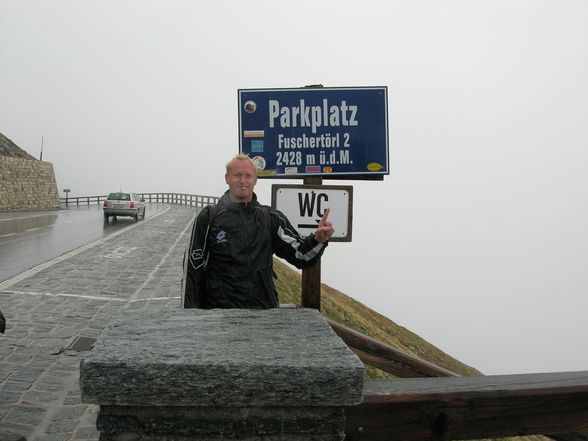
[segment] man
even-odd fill
[[[328,219],[329,209],[325,211],[315,233],[305,238],[301,237],[281,211],[260,205],[253,190],[257,182],[255,163],[247,155],[236,155],[226,166],[225,180],[229,188],[216,206],[207,206],[201,210],[194,223],[190,242],[184,258],[184,275],[182,283],[183,307],[188,308],[242,308],[261,309],[276,308],[279,304],[273,281],[273,253],[301,269],[313,266],[320,258],[334,230]]]

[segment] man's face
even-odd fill
[[[234,160],[229,167],[229,173],[225,175],[225,180],[229,188],[230,199],[234,202],[248,202],[252,201],[254,187],[257,181],[257,177],[255,167],[250,161],[242,160]]]

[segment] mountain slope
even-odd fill
[[[36,159],[25,151],[19,147],[11,140],[1,133],[0,134],[0,156],[7,156],[26,159]]]
[[[339,291],[327,285],[321,284],[321,311],[324,316],[375,339],[382,342],[463,376],[470,376],[483,375],[479,371],[457,360],[405,328],[398,325],[389,319]],[[280,304],[300,304],[300,291],[301,277],[300,273],[274,258],[274,270],[278,277],[275,284],[279,294]],[[376,377],[386,376],[371,367],[368,371],[370,376]]]
[[[465,364],[445,353],[410,331],[341,292],[327,285],[321,284],[321,313],[328,318],[389,345],[458,374],[464,376],[471,376],[484,375],[479,371]],[[279,294],[279,301],[283,304],[300,304],[301,278],[300,273],[274,258],[274,270],[277,276],[275,284]],[[531,436],[488,439],[490,441],[554,441],[542,435],[531,435]],[[373,367],[367,366],[368,377],[378,378],[391,376]]]

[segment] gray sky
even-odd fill
[[[332,243],[323,260],[323,280],[487,374],[587,370],[588,206],[588,2],[581,0],[505,0],[307,1],[285,2],[253,0],[202,2],[178,0],[0,0],[0,131],[37,158],[44,137],[43,159],[54,164],[59,189],[70,188],[73,195],[97,195],[120,189],[143,192],[177,192],[216,195],[224,191],[224,163],[238,150],[237,88],[297,87],[320,82],[326,86],[388,86],[391,174],[382,182],[327,182],[354,185],[353,243]],[[270,203],[271,181],[263,180],[256,189],[261,202]]]

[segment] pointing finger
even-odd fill
[[[330,208],[327,208],[324,213],[321,219],[321,222],[319,223],[323,224],[326,223],[327,220],[330,212]]]

